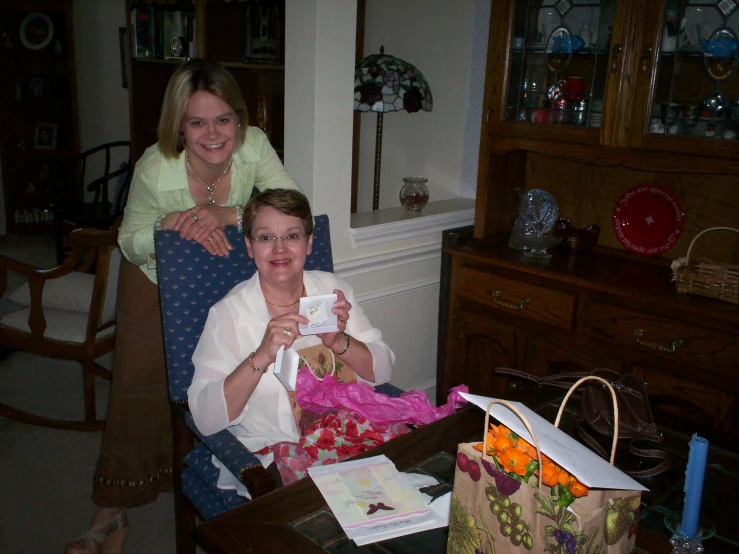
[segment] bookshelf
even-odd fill
[[[52,232],[51,207],[55,194],[72,183],[67,177],[69,157],[79,153],[78,119],[72,24],[72,0],[4,0],[0,5],[0,73],[3,77],[0,89],[0,160],[2,164],[3,190],[8,234],[30,234]]]
[[[130,83],[129,87],[132,158],[137,161],[146,149],[156,141],[156,129],[163,96],[169,79],[179,64],[189,56],[205,58],[221,63],[229,69],[240,86],[249,111],[250,124],[256,125],[258,111],[267,112],[266,132],[278,154],[282,157],[284,137],[284,0],[266,0],[243,2],[223,0],[126,0],[129,52]],[[178,39],[174,47],[182,46],[182,50],[173,49],[172,31]]]

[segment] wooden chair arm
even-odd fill
[[[115,226],[109,230],[85,229],[77,229],[70,234],[70,241],[71,251],[66,260],[59,266],[49,269],[41,269],[0,254],[0,295],[5,293],[7,286],[7,270],[13,271],[23,276],[29,284],[30,296],[30,313],[28,322],[33,337],[42,341],[46,327],[42,304],[43,288],[46,281],[59,278],[69,274],[73,271],[87,273],[95,262],[95,249],[99,247],[114,247],[117,243],[118,228]]]
[[[267,469],[261,466],[244,469],[239,476],[239,479],[245,486],[254,499],[275,490],[275,482],[274,478]]]
[[[0,254],[0,271],[5,274],[9,271],[18,273],[30,281],[33,280],[46,280],[61,277],[80,267],[80,262],[85,261],[84,255],[86,250],[83,250],[78,247],[76,253],[71,253],[69,257],[60,265],[50,269],[42,269]]]
[[[61,265],[51,269],[41,269],[0,254],[0,295],[5,293],[7,286],[7,274],[8,270],[18,273],[24,277],[28,282],[30,294],[30,312],[28,321],[32,336],[42,341],[47,324],[43,312],[42,299],[44,286],[47,280],[58,278],[70,273],[80,264],[73,262],[77,258],[71,256]]]

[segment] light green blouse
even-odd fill
[[[154,251],[154,227],[157,216],[185,210],[196,205],[188,186],[187,175],[183,153],[175,160],[166,159],[160,151],[158,145],[154,144],[148,148],[136,164],[118,240],[123,255],[132,263],[140,267],[152,282],[157,282],[155,262],[149,257]],[[264,133],[260,129],[249,126],[244,143],[238,151],[234,153],[231,169],[231,187],[226,206],[245,205],[251,196],[254,187],[261,191],[270,188],[287,188],[300,190],[294,180],[286,171]]]

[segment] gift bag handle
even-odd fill
[[[537,460],[540,468],[543,468],[541,453],[538,440],[529,422],[519,409],[509,402],[501,399],[494,399],[489,402],[487,406],[485,418],[483,438],[483,457],[488,456],[487,439],[488,435],[490,412],[493,405],[500,404],[508,408],[522,421],[533,440],[537,453]],[[542,484],[542,479],[539,477],[538,482],[539,491],[543,493]]]
[[[568,400],[578,386],[584,382],[590,380],[596,380],[601,382],[610,390],[614,408],[614,429],[612,446],[610,460],[610,464],[614,466],[614,463],[618,438],[619,422],[619,412],[616,394],[611,384],[605,379],[595,376],[585,376],[573,384],[562,401],[555,422],[553,426],[558,427],[566,404]]]

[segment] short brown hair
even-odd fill
[[[294,189],[267,189],[253,196],[248,202],[244,210],[243,228],[246,237],[250,239],[254,221],[260,208],[265,207],[272,207],[284,215],[296,217],[301,219],[305,232],[310,236],[313,232],[313,218],[308,198],[301,192]]]
[[[176,159],[184,149],[184,141],[180,133],[180,127],[185,116],[190,99],[198,91],[208,92],[218,97],[233,109],[240,124],[237,149],[244,143],[248,122],[248,111],[238,84],[230,72],[218,63],[201,59],[191,59],[180,65],[170,79],[165,92],[158,128],[158,142],[160,150],[166,159]]]

